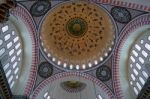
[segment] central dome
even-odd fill
[[[57,66],[66,68],[69,67],[69,69],[84,69],[89,68],[93,66],[93,67],[104,60],[108,55],[111,50],[114,43],[115,31],[114,25],[109,15],[106,11],[106,10],[99,6],[93,3],[84,1],[70,1],[68,2],[62,3],[58,5],[49,11],[49,12],[45,17],[42,23],[40,32],[40,36],[42,47],[47,58],[49,60],[57,65]]]

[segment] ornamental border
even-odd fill
[[[123,95],[122,88],[121,90],[121,85],[119,77],[120,77],[119,74],[119,62],[121,58],[120,57],[120,53],[121,49],[123,46],[125,42],[132,32],[138,28],[142,27],[144,25],[150,25],[150,14],[145,14],[143,15],[142,15],[136,18],[129,22],[129,24],[127,24],[123,30],[122,29],[121,35],[115,48],[114,55],[113,53],[112,66],[112,75],[113,83],[114,91],[116,95],[117,98],[119,99],[123,99],[124,96]]]
[[[118,6],[130,8],[137,10],[147,11],[150,12],[150,6],[139,4],[133,3],[129,2],[131,3],[124,1],[110,0],[87,0],[90,1],[97,3],[108,4],[116,6]]]
[[[83,78],[91,81],[96,84],[101,88],[105,91],[103,92],[106,92],[109,98],[109,99],[113,99],[114,97],[114,96],[110,89],[103,83],[99,80],[92,76],[88,74],[77,72],[62,72],[64,73],[59,73],[51,77],[50,77],[47,79],[41,82],[36,88],[33,93],[31,98],[34,99],[36,99],[36,95],[37,97],[38,95],[43,88],[48,84],[54,81],[55,80],[66,77],[75,76],[83,77]]]
[[[27,10],[27,9],[22,6],[23,5],[18,4],[16,8],[12,9],[11,10],[11,14],[14,14],[12,15],[17,16],[21,18],[24,23],[27,27],[29,32],[29,34],[32,40],[32,55],[33,53],[32,58],[32,62],[30,71],[28,80],[24,90],[24,94],[28,96],[29,96],[31,91],[32,91],[33,86],[34,86],[37,74],[37,66],[39,58],[38,52],[39,54],[38,43],[38,39],[36,37],[36,30],[34,22],[31,15],[30,14]]]

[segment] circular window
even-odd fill
[[[113,48],[115,40],[115,33],[116,29],[114,23],[112,19],[105,9],[93,3],[91,3],[83,1],[71,1],[69,2],[62,3],[52,9],[45,17],[41,25],[40,34],[40,42],[42,51],[47,60],[53,64],[58,67],[69,70],[83,70],[94,67],[105,62]]]
[[[20,68],[22,61],[21,62],[22,58],[22,43],[20,38],[16,29],[10,21],[8,21],[5,23],[0,25],[0,59],[3,66],[3,68],[5,72],[8,82],[10,86],[11,89],[14,86],[15,82],[18,78],[19,77],[19,73],[21,66]]]

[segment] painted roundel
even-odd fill
[[[42,62],[39,66],[39,67],[38,71],[40,76],[44,78],[47,78],[51,76],[53,72],[53,68],[51,64],[47,62]]]
[[[86,84],[79,81],[76,81],[73,80],[69,81],[65,81],[60,84],[61,87],[66,91],[71,93],[75,93],[80,92],[86,88]]]
[[[102,81],[108,81],[111,77],[111,70],[108,66],[102,65],[104,66],[100,66],[97,70],[96,73],[97,78]]]
[[[40,35],[40,42],[42,51],[47,59],[58,67],[69,70],[82,70],[97,66],[98,65],[104,63],[110,54],[113,48],[115,40],[115,34],[116,30],[114,22],[111,17],[104,8],[101,7],[93,3],[85,1],[67,1],[69,2],[61,3],[50,10],[48,14],[46,15],[41,24]]]
[[[125,8],[121,7],[113,7],[111,10],[111,14],[116,21],[122,23],[128,23],[131,19],[131,15],[129,11]]]
[[[32,15],[38,17],[44,15],[46,12],[47,14],[47,12],[50,8],[51,7],[51,3],[47,1],[37,1],[39,2],[35,2],[31,7],[30,11]]]

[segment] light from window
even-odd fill
[[[11,73],[11,70],[9,70],[6,74],[7,79]]]
[[[19,69],[18,67],[17,67],[14,72],[16,75],[18,73]]]
[[[13,75],[11,75],[8,79],[8,83],[10,83],[13,79]]]
[[[140,43],[143,44],[144,42],[144,40],[141,40]]]
[[[135,82],[135,77],[132,73],[131,76],[131,77]]]
[[[143,50],[142,53],[143,56],[146,57],[148,56],[148,53]]]
[[[8,49],[13,45],[12,42],[9,42],[7,45],[7,49]]]
[[[144,59],[140,57],[139,56],[139,61],[143,64],[144,63]]]
[[[47,99],[50,99],[50,96],[48,96]]]
[[[71,63],[70,68],[71,69],[73,69],[73,65]]]
[[[16,58],[16,56],[14,56],[11,58],[11,62],[15,62],[14,61]]]
[[[14,81],[10,84],[10,88],[12,88],[14,85]]]
[[[139,77],[140,82],[144,85],[145,83],[144,79],[141,77]]]
[[[96,61],[95,59],[94,64],[97,65],[98,63],[97,59]]]
[[[150,40],[150,36],[149,35],[148,40]]]
[[[16,61],[13,65],[13,69],[16,68],[17,64],[17,63]]]
[[[132,52],[137,58],[138,54],[134,49]]]
[[[130,81],[130,85],[133,85],[133,83],[134,82]]]
[[[103,57],[100,57],[100,61],[103,61]]]
[[[47,92],[44,94],[44,98],[46,98],[48,94],[48,92]]]
[[[148,78],[148,74],[144,71],[142,71],[143,76],[147,79]]]
[[[60,65],[61,63],[61,61],[58,61],[57,64]]]
[[[86,67],[85,63],[84,65],[83,63],[82,68],[85,69]]]
[[[16,50],[12,49],[9,53],[9,56],[11,56],[14,52]]]
[[[97,99],[102,99],[101,94],[100,96],[99,94]]]
[[[136,62],[136,66],[140,71],[141,67],[138,63],[137,64]]]
[[[138,92],[136,88],[134,86],[134,91],[137,96],[138,94]]]
[[[4,67],[5,68],[3,68],[5,72],[7,69],[10,65],[8,62]]]
[[[21,54],[22,50],[21,49],[17,52],[17,56],[19,56]]]
[[[16,36],[13,40],[15,44],[19,39],[18,35],[17,38]]]
[[[0,49],[0,56],[2,56],[4,54],[5,50],[5,48],[1,48],[3,49]]]
[[[131,69],[133,66],[131,63],[130,65]]]
[[[134,60],[133,56],[132,56],[129,58],[133,61],[131,62],[135,62],[135,58]]]
[[[16,51],[20,46],[21,44],[19,42],[15,47]]]
[[[7,31],[8,29],[8,25],[7,25],[3,27],[2,26],[2,31],[3,33]]]
[[[135,74],[137,77],[138,73],[136,69],[133,69],[134,74]]]
[[[136,44],[135,46],[136,50],[137,48],[140,52],[141,48],[140,46]]]
[[[52,60],[54,63],[56,60],[56,58],[53,57]]]
[[[12,31],[12,35],[15,35],[15,31]]]
[[[18,79],[18,75],[16,75],[16,79]]]
[[[64,63],[63,66],[65,69],[67,67],[67,63]]]
[[[76,69],[79,70],[80,69],[79,65],[76,65]]]
[[[142,89],[141,85],[137,82],[136,84],[140,91]]]
[[[150,46],[147,42],[145,45],[145,46],[150,52]]]
[[[9,34],[8,34],[4,37],[5,41],[6,41],[10,39],[11,35]]]

